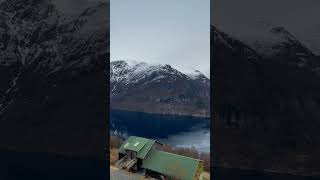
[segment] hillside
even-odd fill
[[[96,159],[106,159],[103,151],[106,137],[106,113],[107,85],[105,75],[107,64],[105,60],[109,55],[108,17],[105,12],[109,10],[109,3],[104,2],[88,4],[78,15],[72,16],[67,15],[68,13],[57,9],[54,1],[48,0],[29,1],[19,0],[15,1],[5,0],[0,2],[0,117],[0,150],[5,150],[17,152],[34,152],[49,153],[66,156],[79,157],[90,157]],[[78,7],[74,6],[73,11]]]
[[[155,64],[155,65],[142,62],[129,63],[125,61],[112,61],[111,64],[110,74],[111,108],[116,109],[164,114],[178,114],[198,116],[209,116],[210,80],[199,71],[187,75],[168,65]]]
[[[236,38],[212,26],[211,31],[211,49],[213,66],[214,88],[213,101],[214,111],[214,133],[213,140],[216,144],[214,161],[216,166],[224,167],[245,168],[304,175],[319,175],[320,170],[316,163],[320,160],[318,153],[320,146],[320,135],[318,131],[320,123],[319,85],[320,76],[319,72],[320,58],[312,52],[283,27],[273,27],[260,32],[260,37],[251,42]]]

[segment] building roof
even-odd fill
[[[176,177],[183,179],[190,180],[195,176],[198,165],[201,160],[190,158],[188,157],[175,154],[157,150],[152,150],[149,155],[143,162],[143,167],[146,169],[163,174]]]
[[[121,146],[119,150],[120,153],[125,154],[127,149],[128,150],[129,150],[137,152],[137,157],[143,159],[144,159],[150,150],[152,146],[156,141],[140,137],[132,136],[130,136]]]

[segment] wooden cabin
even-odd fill
[[[133,171],[134,172],[143,169],[142,166],[143,160],[145,160],[149,154],[150,150],[162,150],[162,145],[161,143],[157,141],[135,136],[130,136],[122,145],[119,150],[119,161],[115,164],[118,166],[129,171]]]
[[[179,155],[162,151],[162,145],[160,142],[153,140],[134,136],[130,136],[122,145],[119,150],[119,159],[116,165],[121,168],[126,170],[134,172],[140,171],[144,172],[149,176],[160,179],[174,177],[179,179],[188,180],[199,180],[200,175],[203,171],[203,163],[201,160]]]

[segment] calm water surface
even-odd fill
[[[110,124],[111,130],[111,134],[124,137],[132,136],[130,135],[140,136],[148,138],[156,139],[164,143],[167,143],[175,147],[194,147],[198,150],[204,152],[210,152],[210,123],[209,118],[194,117],[190,116],[168,115],[155,114],[138,112],[133,112],[118,110],[111,110],[111,120]]]

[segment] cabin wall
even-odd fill
[[[138,165],[136,163],[131,169],[131,170],[133,173],[137,172],[138,168]]]
[[[162,150],[162,144],[161,144],[157,142],[154,144],[157,150]]]
[[[126,150],[126,154],[128,158],[132,159],[136,158],[137,154],[136,152],[132,151]]]
[[[154,145],[153,145],[150,150],[146,155],[144,159],[147,159],[150,155],[150,151],[154,149],[155,148]],[[143,162],[142,160],[142,164],[143,166]]]
[[[153,144],[150,150],[147,154],[145,158],[145,159],[149,157],[151,150],[159,150],[159,144],[158,146],[156,142],[155,144]]]
[[[151,149],[154,150],[158,149],[157,148],[156,144],[153,144]],[[150,151],[149,150],[149,152],[150,152]]]
[[[118,160],[122,159],[125,155],[126,154],[118,153]]]
[[[141,170],[142,168],[142,164],[143,160],[139,158],[138,157],[137,164],[137,170]]]

